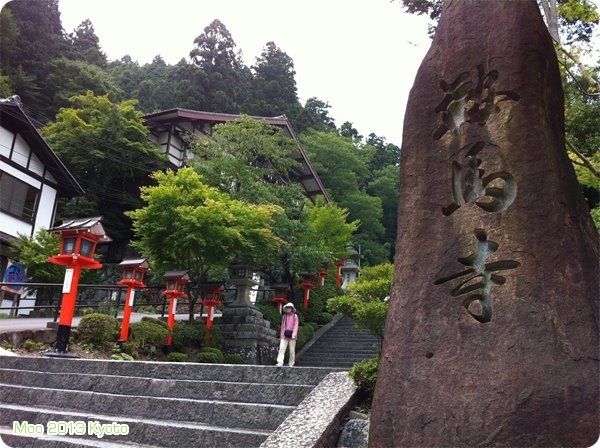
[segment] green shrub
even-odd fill
[[[168,329],[168,326],[166,322],[160,319],[153,317],[145,316],[143,317],[142,317],[141,321],[146,322],[155,323],[153,324],[159,325],[167,329]]]
[[[203,341],[204,333],[201,328],[201,324],[195,323],[192,324],[183,322],[176,322],[173,331],[173,348],[178,351],[185,351],[186,348],[201,348]]]
[[[319,327],[319,324],[318,324],[315,322],[307,322],[303,325],[308,326],[309,326],[314,330],[312,331],[316,331]]]
[[[372,400],[376,382],[377,381],[379,364],[379,358],[372,359],[355,363],[349,373],[349,375],[353,380],[357,387],[359,392],[363,395],[365,400],[370,403]]]
[[[273,302],[261,302],[256,304],[256,306],[263,315],[263,317],[271,323],[271,328],[277,330],[281,322],[282,315],[278,310],[276,306]]]
[[[77,327],[78,340],[82,343],[87,344],[92,344],[97,347],[102,348],[106,347],[112,344],[116,341],[119,333],[119,321],[114,317],[109,315],[98,313],[92,313],[82,317]]]
[[[188,356],[186,353],[178,352],[170,352],[168,356],[168,361],[175,362],[184,362],[188,360]]]
[[[132,361],[135,359],[130,355],[126,353],[122,352],[117,352],[119,353],[114,353],[111,355],[111,359],[113,360]]]
[[[222,352],[218,349],[211,347],[205,347],[199,352],[198,357],[198,362],[203,363],[224,363],[225,358]]]
[[[327,312],[323,312],[316,316],[316,323],[320,325],[324,325],[328,323],[333,319],[333,315]]]
[[[298,329],[296,345],[296,351],[303,347],[314,335],[314,330],[313,326],[309,325],[301,325]]]
[[[224,362],[227,364],[243,364],[246,362],[245,361],[244,357],[238,354],[226,354],[225,357]]]
[[[137,345],[135,342],[129,341],[128,342],[124,342],[121,346],[121,351],[129,355],[134,359],[136,359],[139,357],[139,353],[137,350]]]
[[[43,342],[35,342],[34,340],[28,339],[24,341],[23,346],[25,350],[32,351],[39,351],[43,348],[44,344]]]
[[[15,345],[8,341],[4,340],[0,342],[0,347],[6,350],[12,351],[16,349]]]
[[[156,319],[150,320],[144,320],[144,317],[142,320],[131,325],[131,340],[136,350],[146,353],[153,352],[165,344],[167,336],[169,332],[168,328],[161,322],[157,323]]]

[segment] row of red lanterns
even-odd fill
[[[93,258],[97,244],[111,241],[101,225],[101,216],[67,221],[50,230],[60,235],[61,241],[60,254],[49,258],[50,263],[67,266],[63,286],[63,298],[60,314],[55,353],[49,353],[50,356],[67,356],[68,344],[74,312],[81,269],[99,269],[103,265]],[[125,342],[128,338],[130,319],[134,301],[135,288],[145,287],[143,280],[145,273],[150,269],[146,258],[124,260],[120,265],[123,269],[122,278],[118,283],[127,287],[123,318],[118,342]],[[167,321],[169,332],[166,342],[167,349],[171,346],[177,300],[181,298],[188,299],[185,291],[189,278],[186,271],[171,271],[164,274],[165,288],[163,294],[169,298],[169,311]],[[222,306],[221,297],[225,294],[221,283],[213,282],[203,285],[202,304],[208,307],[206,341],[208,343],[213,322],[214,308]],[[323,262],[321,270],[316,274],[302,272],[300,286],[304,291],[304,309],[308,308],[310,291],[317,281],[323,287],[331,263]],[[282,304],[287,303],[287,295],[290,289],[288,284],[274,284],[275,293],[273,299],[281,313]],[[336,263],[336,286],[341,287],[341,268],[345,263],[341,260]]]
[[[303,308],[308,309],[310,298],[310,290],[315,287],[317,281],[320,286],[324,286],[325,279],[329,274],[330,261],[322,262],[321,270],[315,274],[306,272],[299,274],[301,275],[300,286],[304,291],[303,302]],[[271,286],[276,290],[272,301],[277,304],[279,312],[281,312],[282,305],[287,302],[287,294],[290,288],[287,284],[276,284]],[[341,286],[341,269],[344,264],[344,260],[339,260],[336,264],[336,276],[335,281],[338,288]]]
[[[111,241],[101,223],[101,216],[67,221],[50,230],[61,237],[60,254],[48,258],[51,263],[65,266],[66,270],[63,285],[63,294],[57,336],[56,350],[46,354],[50,356],[68,356],[68,344],[76,302],[81,269],[99,269],[103,265],[93,258],[97,244]],[[122,260],[122,278],[116,283],[127,287],[122,322],[118,341],[122,343],[128,341],[131,314],[134,303],[135,289],[145,287],[144,276],[149,269],[149,264],[146,258]],[[171,271],[164,274],[165,288],[163,294],[169,298],[169,310],[167,325],[170,331],[165,344],[167,348],[171,347],[177,300],[181,298],[187,299],[185,291],[189,278],[186,271]],[[206,342],[210,339],[210,330],[212,326],[214,308],[222,306],[221,297],[225,291],[220,283],[204,284],[202,303],[208,307]]]

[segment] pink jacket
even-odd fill
[[[296,313],[292,313],[291,315],[285,314],[282,317],[280,332],[280,338],[284,338],[284,334],[285,330],[293,330],[292,339],[297,339],[297,336],[299,321],[298,317]]]

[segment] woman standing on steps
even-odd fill
[[[290,367],[294,366],[295,360],[295,348],[297,336],[299,321],[297,314],[296,315],[294,305],[290,302],[283,306],[284,313],[282,317],[280,332],[280,343],[279,352],[277,358],[277,366],[283,366],[284,357],[287,348],[289,345],[289,365]]]

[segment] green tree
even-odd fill
[[[384,241],[385,229],[382,224],[383,212],[382,199],[368,193],[367,188],[371,173],[369,169],[370,159],[374,151],[360,147],[350,139],[331,132],[319,132],[310,130],[300,135],[300,139],[312,163],[334,201],[342,207],[349,211],[349,219],[353,221],[360,221],[360,226],[354,238],[354,243],[359,246],[367,264],[378,264],[389,260],[390,256],[391,246]]]
[[[106,55],[102,51],[99,43],[99,39],[96,34],[92,23],[89,19],[85,19],[69,36],[69,39],[73,47],[74,57],[78,60],[93,64],[99,67],[105,68],[107,63]]]
[[[71,97],[78,95],[85,95],[88,91],[93,92],[96,96],[107,95],[113,101],[119,101],[122,97],[122,92],[118,86],[105,70],[96,65],[80,60],[72,60],[64,58],[59,58],[50,63],[51,70],[47,78],[47,86],[45,95],[56,109],[69,106]]]
[[[59,57],[69,55],[71,48],[63,32],[58,5],[58,0],[45,0],[31,1],[13,0],[5,5],[3,9],[8,10],[3,14],[10,14],[13,20],[7,38],[0,41],[3,46],[0,50],[0,66],[3,74],[9,77],[15,94],[20,96],[24,104],[38,112],[37,118],[44,122],[48,121],[49,117],[53,117],[56,110],[44,95],[47,77],[51,71],[51,62]],[[18,30],[18,34],[14,36],[14,30]]]
[[[240,113],[242,105],[246,102],[246,93],[249,89],[249,84],[252,77],[250,70],[242,62],[241,54],[236,48],[236,44],[226,26],[220,20],[216,19],[204,28],[204,32],[194,39],[195,48],[190,52],[191,61],[200,69],[199,80],[203,93],[207,100],[207,110],[228,113]]]
[[[369,182],[366,190],[370,195],[380,199],[382,208],[382,218],[381,222],[384,228],[383,240],[384,244],[389,245],[389,247],[394,248],[397,234],[397,220],[398,196],[400,178],[399,177],[399,168],[395,165],[387,165],[380,169],[373,172],[373,176]]]
[[[164,157],[148,139],[148,132],[141,119],[133,100],[113,104],[107,96],[96,96],[90,92],[71,98],[72,107],[61,109],[55,120],[42,129],[43,135],[82,185],[86,193],[85,201],[78,200],[62,204],[59,210],[59,217],[80,217],[82,212],[81,206],[86,204],[88,213],[104,215],[104,223],[114,241],[118,244],[125,244],[131,237],[131,223],[122,212],[140,207],[139,187],[150,182],[148,175],[164,165]]]
[[[225,268],[234,261],[242,261],[258,265],[270,261],[284,242],[272,232],[274,217],[282,211],[280,207],[273,205],[253,205],[237,200],[203,183],[200,175],[191,168],[184,168],[175,173],[171,171],[154,173],[152,177],[158,185],[142,188],[142,199],[146,205],[126,214],[132,218],[135,237],[132,245],[148,258],[156,275],[171,269],[187,268],[192,284],[191,309],[197,300],[200,292],[198,285],[208,280],[211,274],[220,276]]]
[[[297,115],[301,107],[297,94],[294,63],[291,58],[271,41],[266,44],[252,69],[254,73],[253,82],[253,97],[250,113],[261,116],[277,116],[282,115],[293,116]]]
[[[325,203],[322,198],[318,198],[316,205],[307,200],[299,220],[295,222],[299,228],[293,233],[288,233],[290,269],[294,273],[307,272],[316,272],[320,269],[323,262],[341,259],[347,255],[347,247],[352,241],[353,235],[359,225],[359,221],[348,221],[349,210],[340,207],[334,203]]]
[[[329,110],[331,106],[327,103],[315,97],[310,97],[305,103],[304,107],[299,111],[298,115],[290,117],[291,122],[298,133],[301,133],[310,129],[327,132],[336,132],[336,127],[334,119],[329,116]]]
[[[358,327],[366,329],[378,338],[381,352],[389,303],[389,297],[394,269],[392,264],[387,263],[363,268],[360,276],[355,283],[350,285],[348,294],[330,299],[328,303],[328,309],[333,312],[340,313],[353,319]]]
[[[283,134],[281,129],[264,121],[259,121],[243,114],[238,120],[215,126],[210,139],[195,139],[189,150],[196,156],[188,162],[200,173],[208,184],[228,193],[233,198],[256,204],[269,203],[287,207],[301,201],[302,195],[299,185],[290,177],[290,171],[299,165],[292,156],[297,147],[296,142]]]
[[[314,205],[304,198],[300,185],[290,174],[298,164],[292,157],[297,148],[297,142],[282,133],[280,128],[242,115],[239,120],[215,126],[212,139],[196,139],[191,147],[194,157],[189,163],[202,175],[203,181],[236,199],[253,204],[274,204],[282,207],[285,212],[276,217],[273,232],[288,243],[282,247],[279,255],[266,262],[264,268],[268,276],[275,281],[293,281],[295,274],[301,271],[316,271],[323,261],[336,259],[342,256],[358,223],[347,223],[348,212],[334,204],[329,204],[319,201]]]

